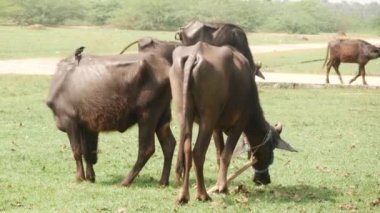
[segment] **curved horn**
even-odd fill
[[[275,124],[274,127],[278,134],[281,134],[282,130],[282,124],[279,122]]]

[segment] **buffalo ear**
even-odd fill
[[[292,152],[299,152],[296,150],[290,145],[286,142],[280,138],[278,138],[277,141],[276,148],[286,150]]]

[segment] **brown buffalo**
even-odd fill
[[[129,174],[120,184],[126,186],[130,184],[138,174],[142,168],[155,151],[154,138],[154,133],[156,133],[164,154],[164,164],[160,184],[167,185],[169,180],[170,170],[175,143],[169,124],[171,117],[170,103],[171,99],[170,83],[168,78],[169,64],[161,57],[150,54],[140,54],[136,55],[98,56],[83,56],[78,66],[73,56],[60,61],[51,83],[47,104],[51,108],[58,129],[67,133],[76,163],[76,177],[78,181],[84,180],[95,181],[95,174],[93,166],[97,161],[97,149],[99,132],[106,131],[116,131],[123,132],[133,125],[137,123],[139,128],[139,139],[138,158]],[[86,171],[84,171],[82,157],[86,163]]]
[[[255,65],[252,54],[250,50],[246,34],[243,29],[236,25],[228,23],[210,23],[198,21],[192,21],[184,27],[179,30],[176,34],[175,39],[181,40],[182,44],[186,46],[193,45],[200,41],[206,42],[215,46],[221,46],[228,45],[234,47],[244,55],[248,60],[253,73],[258,76],[264,79],[265,78],[261,71],[257,69],[255,69]]]
[[[177,42],[169,41],[163,41],[155,39],[149,38],[143,38],[133,42],[125,47],[120,53],[121,54],[122,54],[131,46],[137,43],[138,45],[138,51],[140,52],[157,54],[165,58],[172,66],[172,53],[176,47],[180,46],[181,44]],[[217,164],[219,167],[220,163],[220,156],[222,151],[224,147],[224,142],[223,133],[224,132],[215,130],[213,134],[213,138],[215,142],[216,150],[216,156]],[[261,73],[260,69],[263,65],[260,63],[256,63],[255,66],[256,72],[260,72]]]
[[[124,48],[120,53],[121,54],[122,54],[131,46],[137,43],[138,45],[138,51],[147,53],[148,52],[153,54],[157,54],[165,58],[171,65],[172,63],[172,53],[177,46],[181,45],[181,43],[173,41],[164,41],[151,38],[142,38],[138,40],[131,43]]]
[[[182,46],[176,48],[173,54],[173,64],[169,73],[173,98],[180,123],[180,141],[176,173],[177,178],[183,176],[183,183],[177,198],[177,203],[186,203],[189,199],[189,174],[193,159],[196,173],[197,189],[197,200],[210,200],[204,184],[203,167],[205,159],[205,155],[209,145],[213,130],[226,132],[228,136],[221,156],[217,187],[220,192],[227,192],[226,176],[229,163],[238,139],[241,133],[245,133],[258,161],[254,166],[256,181],[266,184],[270,182],[268,168],[273,160],[273,151],[274,147],[295,151],[291,146],[281,139],[279,135],[280,130],[270,126],[266,120],[259,102],[258,92],[255,82],[251,80],[251,66],[244,56],[233,48],[226,46],[221,47],[213,46],[203,42],[199,42],[195,45],[186,47]],[[199,124],[199,131],[193,151],[191,150],[192,128],[194,120]],[[184,167],[184,172],[178,169]]]
[[[327,51],[325,61],[323,67],[327,64],[326,83],[329,83],[329,73],[332,66],[335,70],[339,78],[341,83],[344,84],[343,80],[339,71],[339,67],[340,63],[355,63],[359,64],[358,74],[353,78],[349,82],[350,84],[357,79],[360,75],[362,76],[363,84],[367,85],[365,78],[365,65],[371,60],[380,57],[380,48],[377,47],[367,42],[362,40],[340,39],[335,39],[328,43]]]

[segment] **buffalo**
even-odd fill
[[[148,38],[142,38],[127,45],[120,53],[121,54],[122,54],[130,47],[135,44],[138,44],[138,51],[140,52],[157,54],[163,57],[172,65],[172,53],[176,47],[180,46],[182,44],[178,42],[168,41],[164,41],[151,38],[147,37]],[[219,166],[221,151],[222,151],[224,147],[224,143],[223,132],[221,131],[217,131],[215,130],[213,134],[213,138],[215,142],[216,150],[216,155],[217,165]],[[255,68],[256,72],[260,72],[261,73],[260,69],[263,65],[260,63],[255,63]]]
[[[236,25],[228,23],[210,23],[198,21],[192,21],[176,33],[175,38],[176,39],[181,41],[183,45],[187,46],[196,44],[199,41],[203,41],[215,46],[219,46],[228,45],[234,47],[239,51],[247,58],[253,73],[259,77],[266,79],[262,73],[259,69],[255,69],[255,65],[252,54],[249,47],[248,40],[246,34],[242,28]]]
[[[349,81],[350,85],[354,81],[361,75],[362,77],[363,85],[367,85],[365,78],[365,65],[371,60],[380,57],[380,48],[377,47],[367,42],[362,40],[346,39],[336,39],[329,42],[328,44],[326,56],[323,67],[327,64],[326,81],[327,85],[329,82],[329,74],[331,67],[335,67],[334,68],[337,74],[341,83],[344,84],[343,80],[339,71],[339,67],[341,62],[348,63],[355,63],[359,64],[358,74]]]
[[[137,43],[138,45],[138,51],[141,52],[148,52],[153,54],[157,54],[163,57],[171,64],[172,64],[172,53],[177,46],[181,45],[181,43],[173,41],[164,41],[156,39],[151,38],[147,37],[149,38],[142,38],[131,43],[124,48],[120,53],[121,54],[122,54],[131,46]]]
[[[237,50],[228,46],[217,47],[203,42],[199,42],[192,46],[181,46],[176,48],[173,53],[173,64],[170,70],[169,75],[172,93],[180,125],[180,139],[176,174],[178,179],[183,177],[183,182],[177,198],[177,203],[187,203],[189,199],[189,174],[193,159],[196,173],[197,191],[197,200],[210,200],[204,184],[203,168],[205,157],[213,131],[225,132],[228,136],[225,146],[222,151],[221,155],[218,178],[216,185],[219,192],[227,192],[227,185],[226,176],[232,153],[241,134],[244,133],[247,137],[254,155],[258,162],[253,166],[255,170],[255,181],[265,184],[271,182],[268,170],[273,161],[273,151],[275,147],[292,151],[296,151],[280,137],[281,128],[273,128],[266,120],[259,102],[258,90],[255,81],[251,81],[251,68],[247,59]],[[195,120],[199,125],[199,130],[196,142],[192,151],[192,127]]]
[[[78,181],[86,180],[95,182],[95,174],[93,166],[97,161],[98,132],[111,131],[123,132],[133,125],[138,124],[138,136],[139,144],[137,161],[130,172],[119,185],[129,186],[155,151],[154,138],[155,132],[159,140],[164,156],[163,170],[159,184],[168,185],[172,159],[176,143],[169,125],[171,118],[171,110],[170,106],[171,98],[170,84],[168,74],[170,66],[164,58],[151,54],[138,54],[136,55],[94,56],[83,55],[79,65],[73,57],[69,57],[59,62],[51,83],[47,104],[52,111],[58,129],[67,133],[76,163],[76,177]],[[86,164],[86,172],[83,166],[83,158]]]

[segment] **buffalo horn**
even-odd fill
[[[279,122],[275,124],[274,127],[275,129],[278,133],[279,135],[282,131],[282,124]]]

